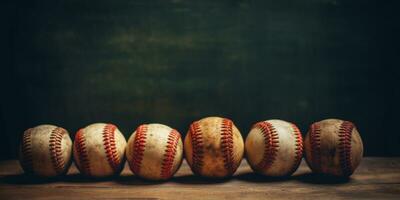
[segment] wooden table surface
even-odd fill
[[[152,182],[139,179],[131,173],[127,165],[120,176],[113,179],[99,180],[89,180],[80,176],[75,166],[71,167],[67,176],[56,180],[33,179],[24,175],[16,160],[0,162],[0,199],[89,199],[207,199],[336,199],[400,199],[400,158],[385,158],[370,157],[364,158],[360,166],[350,179],[338,179],[312,174],[304,161],[292,177],[284,179],[276,179],[260,176],[253,173],[245,160],[232,178],[224,180],[208,180],[193,175],[185,161],[174,178],[166,182]]]

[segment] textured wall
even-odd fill
[[[330,117],[342,118],[356,122],[366,145],[366,155],[400,155],[400,137],[395,127],[399,105],[398,72],[395,68],[396,47],[391,45],[396,35],[396,23],[390,2],[356,0],[244,1],[85,1],[68,1],[30,1],[18,4],[10,4],[3,8],[7,17],[2,38],[6,38],[3,50],[2,86],[4,95],[1,99],[1,148],[2,158],[15,157],[18,140],[24,129],[42,123],[50,123],[65,127],[74,134],[77,129],[93,122],[112,122],[119,126],[127,138],[140,123],[159,122],[175,127],[184,135],[191,121],[210,115],[225,116],[234,120],[244,136],[254,122],[272,118],[280,118],[297,123],[304,133],[311,122]]]

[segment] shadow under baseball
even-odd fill
[[[123,175],[125,176],[120,176],[115,178],[113,181],[119,184],[126,185],[157,185],[162,184],[169,181],[170,180],[159,180],[161,181],[154,180],[150,180],[144,179],[138,176],[132,175]]]
[[[79,173],[75,174],[69,174],[63,177],[62,176],[62,181],[66,182],[75,183],[82,183],[99,182],[103,182],[114,181],[118,176],[98,177],[90,177],[83,175]]]
[[[70,174],[62,176],[47,178],[49,177],[40,177],[24,173],[12,175],[7,175],[0,177],[0,183],[6,184],[25,185],[30,185],[45,184],[59,182],[83,183],[98,182],[112,182],[125,185],[156,185],[168,182],[173,182],[183,184],[201,185],[202,184],[219,184],[231,181],[235,179],[248,182],[263,183],[269,183],[289,181],[297,181],[309,184],[327,184],[325,185],[344,184],[354,180],[350,177],[340,177],[328,175],[312,173],[295,174],[295,175],[283,177],[270,177],[251,172],[247,172],[226,178],[209,178],[198,176],[193,174],[173,177],[171,179],[163,181],[157,181],[147,180],[134,175],[121,175],[99,178],[88,177],[78,173],[76,174]]]
[[[234,178],[235,178],[242,181],[259,183],[280,182],[293,180],[297,179],[297,178],[299,175],[288,176],[278,177],[267,176],[253,172],[247,172],[235,176]]]
[[[350,177],[341,177],[323,174],[311,173],[304,173],[306,174],[302,174],[296,177],[297,180],[304,183],[315,184],[324,184],[328,185],[333,184],[341,184],[348,183],[352,181],[352,178]]]
[[[258,174],[254,172],[247,172],[249,173],[244,173],[233,177],[239,180],[248,182],[265,183],[281,182],[290,181],[297,181],[305,183],[314,184],[342,184],[347,183],[351,181],[351,178],[347,177],[340,177],[328,175],[311,173],[295,174],[291,176],[277,177],[266,176],[264,175]]]
[[[222,183],[227,182],[233,179],[233,177],[219,178],[212,178],[202,177],[197,175],[191,174],[187,175],[179,176],[172,177],[170,181],[182,184],[193,184],[197,185],[206,184],[218,184]]]
[[[44,177],[40,177],[28,174],[22,173],[23,174],[7,175],[0,177],[0,183],[8,184],[25,185],[29,185],[46,184],[51,183],[58,182],[63,180],[63,177],[50,177],[52,178]]]

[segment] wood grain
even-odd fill
[[[72,166],[67,176],[59,179],[43,179],[28,177],[24,175],[16,160],[0,162],[0,199],[104,199],[259,199],[263,198],[274,199],[360,199],[400,199],[400,158],[369,158],[364,158],[360,166],[350,179],[338,179],[312,174],[304,161],[293,176],[285,179],[274,179],[257,175],[253,173],[244,159],[234,177],[222,180],[212,180],[195,177],[185,161],[174,178],[167,182],[152,182],[139,179],[130,172],[127,165],[120,176],[110,179],[101,179],[91,180],[80,176],[75,166]]]

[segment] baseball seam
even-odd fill
[[[89,176],[91,173],[89,158],[89,156],[87,153],[87,151],[85,143],[85,138],[83,134],[84,129],[80,129],[76,134],[74,144],[78,155],[79,165],[77,165],[82,173]]]
[[[33,154],[31,146],[32,146],[32,138],[31,140],[32,132],[32,128],[29,128],[24,132],[21,147],[22,155],[22,159],[20,160],[22,168],[23,168],[26,173],[32,173],[33,171],[33,161],[32,154]]]
[[[320,172],[321,168],[321,130],[320,126],[316,123],[315,123],[311,125],[310,130],[310,137],[309,135],[311,149],[310,153],[311,157],[312,166],[315,171]]]
[[[203,162],[204,153],[203,146],[203,137],[201,131],[200,124],[196,121],[191,124],[189,132],[191,140],[193,153],[192,151],[192,163],[191,168],[193,172],[199,174],[201,170],[204,163]]]
[[[172,168],[173,168],[174,161],[177,150],[177,146],[179,141],[181,137],[179,133],[174,129],[169,133],[169,135],[168,136],[166,148],[164,155],[164,158],[161,167],[161,177],[165,179],[166,179],[172,176],[173,174]]]
[[[348,176],[352,174],[352,170],[351,149],[351,145],[352,133],[354,126],[354,124],[348,121],[343,121],[339,129],[339,135],[338,133],[339,139],[339,149],[340,163],[343,175]]]
[[[50,156],[53,166],[54,169],[57,174],[59,174],[63,173],[65,165],[65,161],[63,157],[62,150],[62,141],[63,137],[66,132],[66,130],[60,127],[57,127],[51,131],[49,143],[49,150]]]
[[[146,125],[141,125],[137,128],[133,147],[133,153],[131,163],[130,161],[129,165],[134,174],[138,174],[140,173],[140,169],[144,154],[146,142],[147,137],[146,134],[148,130],[148,126]]]
[[[233,158],[234,160],[233,147],[233,139],[232,124],[233,124],[231,120],[225,118],[222,122],[221,127],[221,146],[224,159],[224,166],[230,175],[234,172],[234,166]]]
[[[291,127],[292,127],[295,138],[295,152],[294,163],[292,168],[289,173],[290,174],[294,173],[297,169],[300,164],[302,157],[303,149],[303,145],[302,141],[303,141],[301,133],[299,129],[295,124],[291,123]]]
[[[258,128],[261,132],[263,134],[265,146],[264,149],[263,159],[255,166],[260,170],[267,170],[271,167],[275,160],[277,155],[279,144],[279,138],[276,130],[271,123],[265,121],[257,123],[252,127],[254,128]]]
[[[116,172],[119,170],[120,159],[117,149],[115,141],[115,130],[118,128],[114,125],[112,124],[108,124],[104,126],[103,133],[103,142],[106,155],[109,164],[115,173]]]

